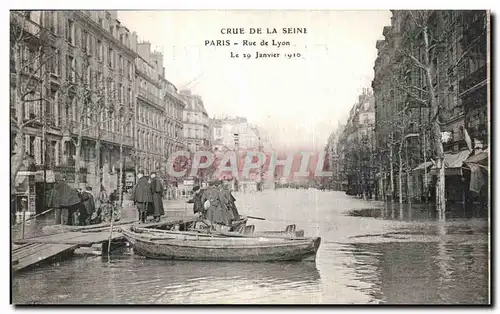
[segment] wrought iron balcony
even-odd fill
[[[22,12],[11,11],[11,23],[16,26],[14,27],[22,28],[26,34],[29,34],[33,36],[38,38],[40,37],[41,29],[42,29],[40,25],[34,22],[28,18],[24,16]]]
[[[471,24],[467,25],[463,25],[462,37],[460,41],[463,47],[468,47],[480,36],[485,35],[486,29],[486,16],[485,14],[476,18]],[[482,40],[479,40],[479,44],[484,44],[486,47],[486,36],[483,43]]]
[[[459,95],[462,97],[466,95],[468,91],[470,91],[472,88],[481,83],[486,83],[487,77],[487,71],[486,64],[485,64],[474,72],[470,74],[463,79],[459,82]]]
[[[143,88],[139,88],[138,90],[138,94],[147,100],[158,106],[161,106],[160,99],[159,97],[155,95]]]

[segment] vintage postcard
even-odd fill
[[[16,305],[37,304],[178,304],[452,304],[491,305],[490,224],[491,15],[489,10],[165,10],[134,11],[88,10],[10,10],[10,139],[11,303]]]

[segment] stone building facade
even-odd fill
[[[32,156],[37,169],[44,169],[45,182],[49,184],[59,177],[65,177],[68,182],[74,182],[76,175],[81,185],[96,186],[96,160],[98,160],[103,172],[103,183],[109,189],[117,188],[116,177],[119,160],[119,146],[122,141],[124,151],[130,152],[133,147],[133,130],[128,128],[123,137],[120,131],[120,120],[117,108],[126,112],[133,111],[135,100],[135,62],[136,54],[134,50],[136,38],[117,18],[116,12],[108,11],[30,11],[16,12],[12,11],[10,18],[22,15],[26,18],[23,23],[30,25],[31,29],[36,30],[39,41],[35,45],[25,45],[24,61],[36,59],[36,53],[41,47],[45,55],[36,62],[48,60],[37,70],[38,62],[28,69],[48,79],[41,81],[36,93],[32,95],[33,99],[42,98],[41,101],[27,102],[24,114],[28,117],[36,117],[40,123],[25,131],[27,155]],[[92,94],[94,98],[102,98],[103,107],[110,108],[92,116],[82,110],[85,106],[81,104],[82,99],[76,95],[82,89]],[[75,140],[82,130],[82,138],[80,164],[75,166],[76,154]],[[101,142],[100,156],[96,156],[95,143],[98,137]],[[15,101],[11,99],[11,113],[14,117],[19,113],[14,109]],[[16,91],[13,84],[11,90]],[[12,135],[16,132],[14,127]]]
[[[11,87],[10,100],[12,153],[16,151],[17,118],[21,113],[27,122],[23,132],[25,138],[26,154],[24,163],[14,185],[21,190],[27,176],[34,177],[36,182],[29,193],[37,196],[37,208],[43,208],[43,194],[58,178],[64,178],[71,184],[78,180],[80,187],[99,185],[97,178],[102,178],[101,184],[108,193],[119,187],[120,149],[126,178],[133,184],[136,171],[140,169],[149,172],[162,169],[169,155],[174,151],[184,149],[182,115],[186,104],[174,85],[165,78],[162,53],[151,52],[150,43],[137,43],[137,35],[126,28],[119,20],[116,11],[80,11],[11,11],[11,29],[25,29],[22,37],[11,37],[11,48],[15,47],[14,42],[21,38],[21,58],[24,66],[22,83],[28,80],[34,88],[26,97],[24,112],[18,112],[15,61],[11,53]],[[81,133],[80,158],[76,157],[78,138]],[[39,51],[43,56],[37,58]]]
[[[376,161],[374,157],[375,151],[375,113],[373,93],[366,87],[358,98],[358,102],[351,109],[348,120],[343,130],[338,139],[336,151],[338,156],[338,160],[334,166],[338,171],[338,181],[340,181],[342,190],[344,190],[350,195],[361,195],[369,198],[373,197],[373,192],[375,187]]]
[[[432,140],[428,90],[425,72],[410,59],[410,55],[421,61],[423,57],[422,47],[421,28],[413,19],[417,12],[394,10],[390,25],[383,28],[384,39],[377,42],[378,55],[374,67],[375,75],[372,85],[375,94],[377,147],[379,163],[381,167],[378,177],[380,197],[395,196],[402,192],[405,199],[423,200],[430,194],[435,180],[435,167],[432,162],[434,155]],[[428,13],[427,25],[431,39],[439,41],[439,49],[431,52],[432,78],[436,100],[440,107],[438,119],[441,125],[443,147],[445,151],[446,177],[447,185],[460,185],[460,193],[448,192],[448,200],[462,202],[466,188],[464,183],[462,165],[470,155],[485,148],[488,142],[487,55],[487,35],[488,15],[486,11],[433,11]],[[398,171],[398,154],[401,146],[404,153],[404,189],[400,192],[394,182]]]
[[[186,106],[183,113],[184,137],[185,144],[187,149],[193,152],[210,149],[209,132],[209,117],[204,105],[202,98],[198,95],[192,94],[189,90],[184,90],[180,92],[186,103]]]

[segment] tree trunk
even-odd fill
[[[13,54],[15,65],[16,72],[15,77],[15,98],[16,124],[17,128],[16,132],[14,154],[11,158],[11,184],[15,184],[15,179],[18,173],[22,166],[23,161],[25,157],[26,148],[25,145],[25,137],[23,121],[25,108],[25,101],[21,98],[22,94],[21,81],[22,70],[21,57],[21,48],[19,42],[14,44]]]
[[[425,199],[428,203],[428,179],[427,168],[425,165],[424,170],[424,176],[423,193],[425,193]],[[423,144],[424,148],[423,150],[424,166],[427,161],[427,153],[426,132],[424,129],[423,136]]]
[[[436,93],[433,85],[432,68],[432,64],[429,56],[430,52],[429,35],[427,26],[423,26],[423,33],[425,48],[424,58],[426,81],[430,96],[431,115],[432,131],[435,151],[439,173],[436,185],[436,209],[438,212],[440,218],[445,218],[446,205],[445,192],[445,177],[444,152],[441,137],[441,129],[439,123],[439,105],[436,99]]]
[[[406,157],[406,168],[407,180],[406,184],[407,188],[407,201],[409,205],[409,211],[411,211],[412,195],[413,197],[412,185],[410,171],[411,171],[409,161],[408,151],[408,147],[406,145],[405,149]]]
[[[402,176],[403,166],[402,153],[402,149],[403,141],[401,141],[399,148],[399,167],[398,180],[398,184],[399,192],[398,190],[399,198],[399,203],[402,204],[403,202],[402,183]]]
[[[121,121],[121,133],[120,150],[119,155],[120,161],[119,168],[120,166],[119,173],[119,198],[120,206],[124,205],[123,204],[123,152],[124,132],[124,123],[125,122]]]
[[[75,188],[78,188],[79,184],[80,164],[81,155],[81,151],[83,132],[85,119],[86,109],[85,100],[83,100],[80,104],[81,108],[78,119],[79,119],[79,125],[77,141],[75,144],[76,155],[75,158]],[[83,95],[79,97],[83,98]]]
[[[446,201],[445,180],[445,169],[444,160],[441,160],[441,166],[439,169],[439,175],[438,182],[440,182],[436,185],[438,189],[437,193],[439,193],[439,203],[440,203],[438,208],[439,210],[439,219],[443,221],[446,217],[445,212],[446,214]]]
[[[80,123],[80,127],[75,149],[75,179],[74,184],[76,189],[77,188],[79,187],[80,167],[81,151],[82,139],[82,135],[83,127]]]
[[[393,153],[392,144],[390,147],[390,168],[390,176],[391,198],[391,202],[394,202],[394,174],[393,157]]]
[[[96,158],[95,165],[95,174],[96,180],[95,185],[96,183],[96,189],[95,189],[97,197],[99,198],[101,192],[102,180],[102,174],[100,161],[101,153],[100,154],[101,143],[99,138],[96,138],[95,147],[95,154]]]
[[[21,168],[22,166],[25,154],[26,147],[25,146],[25,140],[23,128],[20,129],[22,130],[17,130],[16,136],[15,139],[15,148],[14,153],[15,153],[11,158],[11,184],[15,184],[15,180],[17,176],[17,174]]]

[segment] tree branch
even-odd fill
[[[35,76],[36,73],[51,59],[56,53],[54,52],[48,57],[44,60],[42,60],[36,69],[30,72],[28,79],[24,85],[26,89],[27,88],[31,85],[31,82]],[[38,59],[40,59],[41,61],[42,56],[43,45],[39,47]],[[48,71],[43,71],[45,72],[40,74],[40,77],[42,80],[44,76],[47,75]],[[32,60],[34,63],[35,58],[34,60]]]
[[[414,65],[421,69],[426,70],[426,66],[422,63],[415,57],[409,53],[404,54],[409,58],[410,58],[411,61],[413,61]]]
[[[40,120],[40,117],[38,116],[35,118],[31,119],[24,122],[23,121],[22,127],[25,127],[33,122],[38,121],[36,120]]]
[[[457,67],[465,56],[474,48],[474,44],[481,39],[481,35],[482,36],[484,32],[477,36],[469,46],[461,55],[453,65],[448,68],[453,68]]]
[[[424,107],[428,107],[429,106],[428,101],[425,100],[419,97],[413,93],[408,89],[398,85],[395,87],[397,88],[408,94],[411,98],[415,99],[417,102],[421,103]],[[415,87],[416,89],[427,93],[427,92],[417,87]]]

